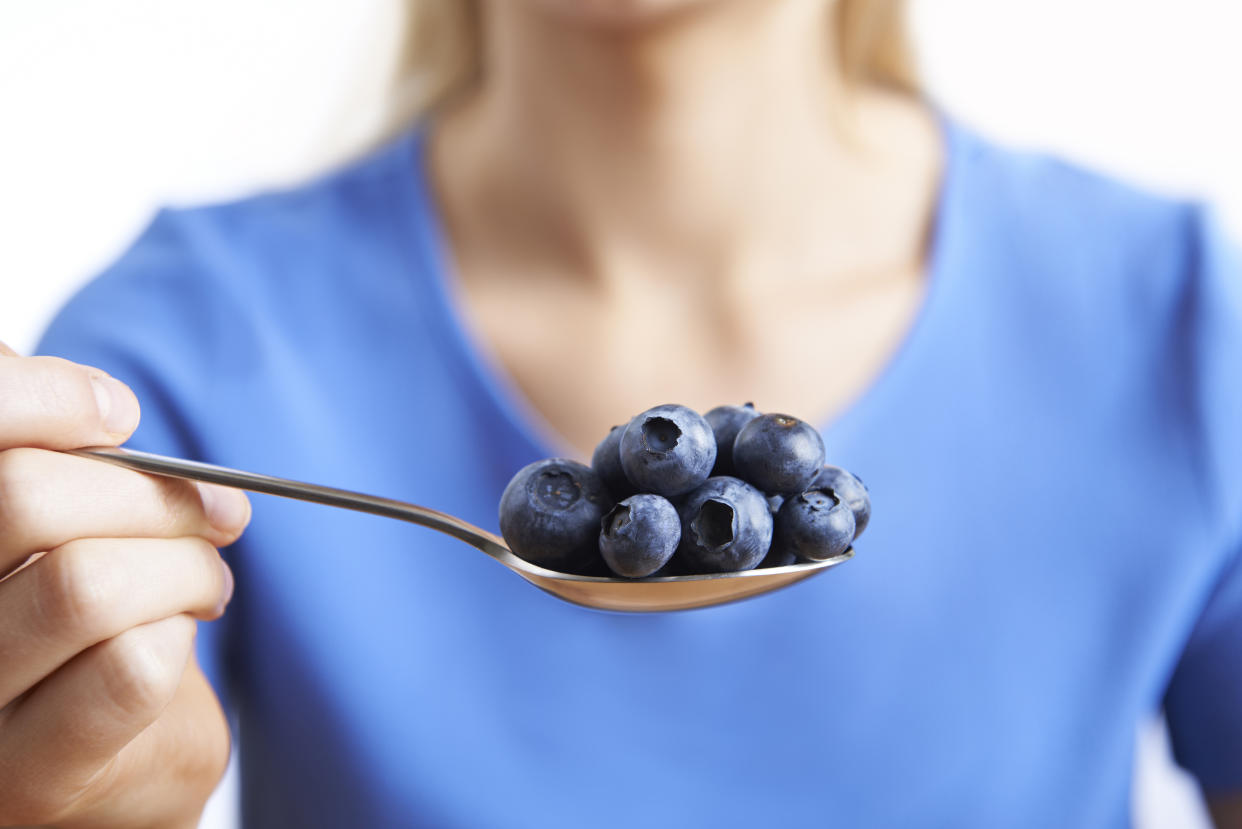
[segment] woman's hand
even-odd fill
[[[35,824],[68,827],[194,826],[228,759],[228,730],[215,697],[193,658],[195,621],[219,617],[232,594],[232,577],[215,549],[236,540],[249,519],[249,501],[237,491],[148,476],[51,450],[122,443],[138,424],[138,402],[128,388],[100,371],[54,358],[21,358],[0,343],[0,826]]]

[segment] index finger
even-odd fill
[[[130,388],[101,370],[53,357],[21,357],[0,342],[0,450],[22,446],[52,449],[66,449],[97,445],[116,445],[124,442],[137,426],[139,418],[139,403]]]

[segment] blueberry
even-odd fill
[[[794,494],[804,491],[816,476],[824,462],[825,451],[822,439],[814,428],[800,419],[781,414],[763,414],[749,421],[738,434],[733,447],[733,459],[738,475],[756,487],[768,493]]]
[[[566,459],[548,459],[527,465],[514,476],[505,489],[500,502],[499,517],[502,535],[514,554],[532,563],[560,572],[584,572],[598,556],[598,538],[600,522],[611,503],[602,481],[594,471],[585,465]]]
[[[819,472],[810,488],[820,489],[829,488],[842,500],[847,504],[854,514],[855,526],[855,538],[861,535],[869,523],[871,508],[869,491],[860,478],[846,470],[832,465],[825,465]]]
[[[793,552],[779,550],[774,543],[758,567],[765,568],[785,566],[795,564],[798,557]],[[766,496],[769,511],[774,519],[786,499],[782,494],[771,494]]]
[[[713,430],[717,446],[716,462],[711,474],[715,476],[722,475],[735,475],[733,459],[733,445],[738,433],[745,424],[759,415],[753,404],[748,402],[741,406],[719,406],[707,412],[704,417]]]
[[[772,537],[773,521],[763,494],[742,480],[725,475],[710,478],[688,495],[679,508],[682,525],[682,537],[676,557],[688,572],[724,572],[753,569],[768,553]]]
[[[677,511],[669,501],[661,496],[649,494],[636,494],[619,503],[603,518],[599,539],[599,548],[604,560],[612,571],[621,576],[639,578],[648,576],[663,568],[675,551],[681,536],[681,524]]]
[[[592,457],[591,466],[601,478],[612,497],[619,500],[635,493],[637,489],[627,478],[620,462],[620,443],[624,430],[624,426],[614,426],[607,435],[596,447]]]
[[[621,437],[620,458],[626,477],[641,491],[672,497],[687,493],[702,483],[709,475],[716,458],[716,444],[711,428],[701,415],[684,406],[664,405],[647,410],[630,421]]]
[[[841,554],[848,548],[854,536],[854,518],[849,506],[831,491],[818,489],[808,491],[787,499],[776,516],[772,548],[783,556],[793,555],[814,561],[821,561]]]

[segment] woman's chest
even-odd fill
[[[466,290],[466,316],[478,339],[548,425],[572,447],[585,455],[612,426],[656,404],[675,402],[703,411],[718,405],[753,401],[760,410],[788,412],[817,423],[826,422],[870,386],[907,334],[925,290],[920,273],[896,273],[844,290],[821,284],[800,292],[765,289],[738,296],[704,286],[652,283],[607,294],[575,287],[556,291]]]

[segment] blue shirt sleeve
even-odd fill
[[[198,277],[202,259],[195,254],[193,215],[162,210],[124,254],[99,277],[76,294],[56,316],[37,347],[37,354],[57,356],[101,368],[131,386],[141,403],[141,423],[127,447],[199,460],[199,451],[185,413],[203,393],[209,393],[213,367],[205,363],[204,334],[210,336],[212,318],[218,314],[221,301]],[[198,661],[224,703],[227,699],[224,645],[228,623],[227,613],[221,620],[198,625],[197,650]],[[171,331],[193,329],[195,336],[173,336]]]
[[[1200,462],[1205,480],[1203,495],[1222,518],[1220,526],[1228,528],[1221,542],[1225,552],[1214,582],[1204,586],[1205,607],[1194,625],[1166,692],[1165,705],[1176,760],[1196,776],[1207,793],[1242,790],[1242,258],[1210,220],[1197,222],[1196,271],[1183,302],[1181,341],[1188,351],[1188,395],[1200,432]]]

